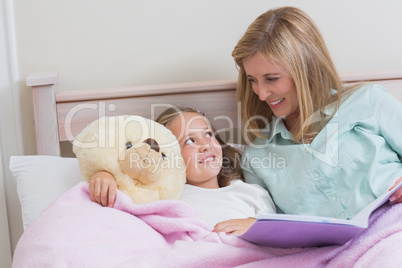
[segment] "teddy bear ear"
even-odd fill
[[[160,149],[159,145],[157,141],[151,138],[147,138],[149,139],[144,140],[144,143],[148,144],[151,148],[152,149],[156,151],[157,152],[161,151],[160,150]]]

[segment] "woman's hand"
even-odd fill
[[[247,218],[245,219],[234,219],[221,222],[215,225],[214,229],[213,231],[218,233],[219,232],[225,232],[226,234],[235,235],[241,235],[247,231],[256,220],[255,218]]]
[[[402,203],[402,187],[401,187],[393,193],[389,199],[391,204]],[[402,182],[402,178],[401,176],[389,190],[391,190],[395,187],[401,182]]]
[[[109,173],[105,171],[101,171],[94,174],[90,177],[89,182],[89,188],[90,196],[91,200],[100,204],[103,206],[113,207],[115,202],[117,187],[117,183],[113,176]]]

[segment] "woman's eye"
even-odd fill
[[[163,153],[161,153],[161,154],[163,161],[166,157],[167,156]]]
[[[195,142],[194,139],[190,138],[186,140],[185,143],[186,144],[191,144]]]
[[[206,135],[208,137],[213,137],[213,133],[211,132],[207,132]]]
[[[256,80],[252,78],[248,78],[248,80],[250,83],[254,83],[255,81]]]
[[[266,81],[274,82],[272,81],[276,81],[280,78],[278,77],[271,77],[266,79],[268,80]]]

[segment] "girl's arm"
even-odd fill
[[[100,204],[105,207],[113,207],[115,202],[117,187],[117,183],[113,176],[109,173],[105,171],[101,171],[94,174],[90,177],[89,182],[89,188],[90,196],[91,200]]]
[[[241,235],[245,233],[251,226],[256,220],[256,218],[247,218],[245,219],[234,219],[221,222],[215,225],[213,232],[225,232],[226,234],[233,235]]]

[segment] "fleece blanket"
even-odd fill
[[[165,200],[143,205],[134,205],[128,196],[118,191],[115,208],[102,207],[90,200],[87,182],[82,182],[64,194],[45,210],[27,229],[18,242],[13,259],[13,267],[178,267],[386,267],[399,267],[402,263],[402,251],[400,247],[402,239],[402,204],[392,206],[384,205],[373,213],[370,219],[370,227],[357,237],[343,245],[312,248],[294,248],[290,249],[274,248],[255,245],[234,236],[214,233],[190,206],[178,200]]]

